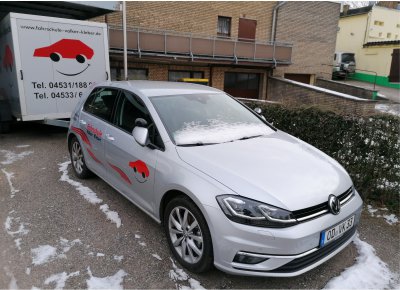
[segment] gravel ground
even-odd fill
[[[73,186],[60,180],[59,164],[68,160],[68,154],[66,146],[66,129],[57,128],[30,123],[16,125],[12,133],[0,136],[0,163],[7,151],[18,153],[29,151],[34,152],[11,164],[0,164],[0,288],[9,288],[17,285],[22,288],[38,287],[44,289],[54,289],[57,284],[46,281],[51,275],[64,272],[70,274],[79,271],[66,280],[64,288],[86,288],[91,275],[98,277],[112,276],[118,273],[126,273],[121,284],[125,288],[175,288],[179,286],[190,286],[189,277],[200,282],[204,288],[321,288],[333,277],[338,275],[347,267],[353,265],[358,252],[352,244],[325,264],[303,275],[293,278],[250,278],[228,275],[215,269],[205,274],[198,275],[187,272],[188,277],[180,276],[181,280],[172,279],[180,275],[179,270],[174,269],[167,243],[161,227],[149,217],[100,179],[96,177],[81,182],[92,189],[103,202],[95,205],[84,200]],[[392,271],[399,273],[400,252],[399,247],[399,224],[390,227],[383,219],[370,217],[368,213],[364,213],[359,229],[360,237],[375,247],[379,257],[389,265]],[[41,264],[34,257],[32,250],[45,245],[51,246],[54,251],[53,259],[46,263]],[[107,204],[112,211],[117,211],[122,222],[122,226],[118,228],[115,223],[110,222],[99,208],[100,204]],[[15,189],[13,198],[6,176],[7,173],[15,173],[11,180]],[[77,180],[73,175],[69,166],[69,175],[73,180]],[[114,256],[124,256],[121,260]]]

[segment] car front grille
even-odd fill
[[[292,212],[296,220],[300,222],[304,222],[304,221],[318,217],[325,214],[329,212],[328,202],[324,202],[315,206],[295,211]],[[353,195],[354,197],[354,192],[353,187],[351,187],[343,193],[338,196],[338,198],[342,206],[352,199]]]
[[[299,271],[313,264],[327,256],[333,252],[349,240],[353,236],[356,231],[356,225],[352,229],[347,232],[341,237],[316,251],[309,254],[303,257],[297,258],[286,264],[276,269],[266,272],[275,273],[290,273]]]

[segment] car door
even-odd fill
[[[83,107],[79,120],[79,128],[72,127],[72,130],[81,137],[81,141],[85,156],[85,160],[89,168],[102,177],[106,177],[107,170],[105,166],[106,162],[104,154],[104,135],[107,124],[111,122],[113,112],[119,91],[113,88],[102,87],[100,88],[96,88],[88,97]]]
[[[113,185],[121,192],[146,211],[153,213],[154,203],[153,187],[157,161],[157,156],[160,151],[154,148],[158,146],[142,147],[136,142],[132,135],[132,131],[135,125],[135,119],[140,118],[145,120],[149,129],[153,132],[157,131],[146,107],[141,99],[129,92],[125,91],[121,91],[119,99],[116,108],[113,126],[108,126],[106,131],[105,154],[108,167],[108,175]],[[158,142],[154,140],[155,132],[151,136],[153,143],[162,142],[157,138]]]

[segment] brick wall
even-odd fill
[[[340,114],[345,115],[370,115],[375,113],[375,101],[362,99],[350,96],[343,96],[343,94],[296,82],[286,80],[282,78],[270,77],[268,80],[268,100],[279,102],[285,105],[297,107],[300,106],[314,106]]]
[[[213,2],[191,1],[186,2],[180,1],[126,1],[127,13],[127,26],[139,26],[153,29],[166,30],[171,30],[181,32],[187,32],[217,36],[217,17],[220,16],[232,17],[231,28],[231,37],[237,37],[238,33],[238,26],[239,18],[244,18],[257,20],[256,40],[269,40],[270,36],[272,19],[272,11],[277,2],[242,2],[244,1],[230,2],[217,1]],[[106,16],[108,23],[120,26],[122,22],[122,12],[114,12]],[[105,22],[105,16],[101,16],[91,20]]]
[[[344,83],[335,81],[322,79],[318,78],[316,81],[315,85],[319,87],[324,88],[342,93],[348,94],[361,98],[368,99],[372,99],[373,97],[376,93],[376,91]]]
[[[340,13],[340,4],[331,2],[309,2],[289,1],[279,8],[277,17],[276,38],[277,41],[284,41],[293,43],[292,61],[292,65],[285,67],[278,67],[274,72],[274,76],[284,76],[284,73],[294,73],[315,74],[319,77],[331,79],[333,57],[335,48],[338,24]]]

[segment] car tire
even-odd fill
[[[86,179],[92,176],[92,172],[90,171],[86,165],[86,164],[83,152],[83,148],[80,143],[78,139],[74,136],[71,140],[69,148],[70,155],[72,167],[75,174],[78,178],[82,179]]]
[[[188,198],[184,196],[178,196],[170,201],[166,206],[164,213],[164,228],[168,243],[173,254],[180,264],[190,271],[196,273],[200,273],[205,272],[211,269],[213,265],[213,251],[211,235],[206,221],[199,208]],[[185,225],[183,229],[181,225]],[[189,226],[193,226],[192,230]],[[186,223],[185,220],[185,213],[186,215]]]

